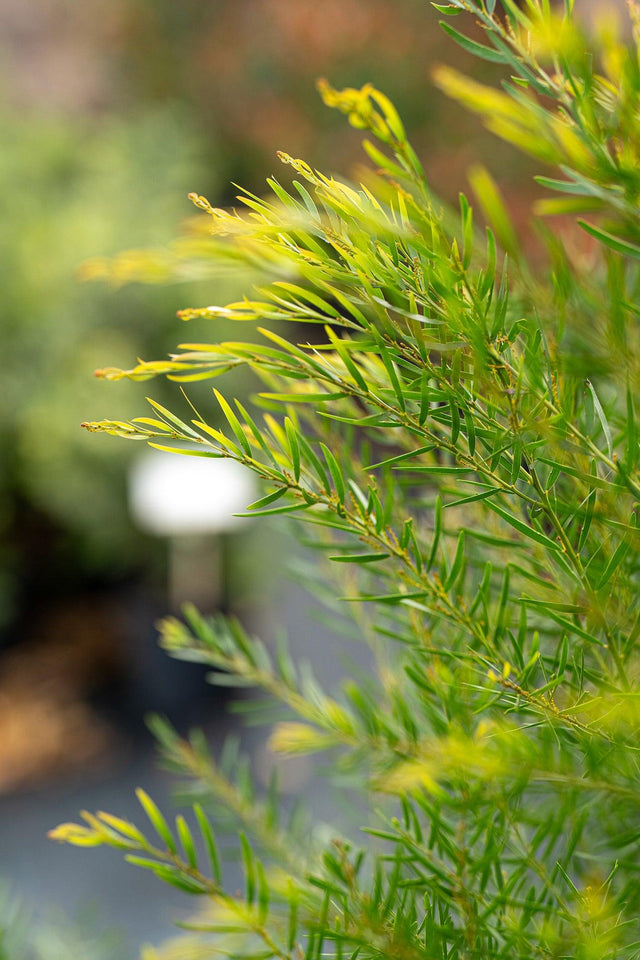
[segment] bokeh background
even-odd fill
[[[485,163],[494,172],[525,237],[530,195],[522,191],[523,161],[437,93],[429,79],[434,62],[447,61],[486,79],[493,68],[467,59],[437,27],[437,14],[422,0],[32,0],[0,0],[0,796],[0,874],[47,924],[46,914],[63,908],[69,918],[93,906],[92,930],[121,928],[116,956],[133,956],[142,940],[159,941],[168,931],[176,899],[107,855],[52,849],[44,831],[87,805],[133,816],[132,786],[140,783],[162,797],[170,787],[156,772],[143,718],[148,709],[167,713],[180,729],[194,721],[206,725],[217,743],[233,723],[198,669],[170,662],[156,648],[153,622],[175,602],[168,589],[177,545],[139,530],[127,506],[127,482],[138,446],[81,431],[81,420],[141,415],[146,385],[95,381],[93,368],[162,357],[186,336],[174,314],[179,307],[229,300],[241,293],[227,284],[113,287],[78,282],[77,269],[85,259],[139,246],[163,246],[193,211],[186,194],[194,189],[217,205],[233,204],[235,181],[258,193],[277,166],[276,149],[304,158],[320,169],[357,177],[361,136],[319,101],[314,80],[325,75],[336,87],[374,82],[398,106],[433,186],[446,202],[455,202],[470,163]],[[267,637],[284,625],[294,647],[316,658],[317,628],[310,627],[304,594],[285,583],[286,541],[276,564],[273,534],[256,528],[229,538],[225,546],[225,585],[221,601]],[[212,552],[202,538],[186,550],[205,582]],[[230,332],[193,323],[188,339],[215,339]],[[176,391],[154,381],[152,396],[178,406]],[[324,670],[340,672],[324,645]],[[209,394],[203,387],[197,400],[206,413]],[[87,933],[79,956],[93,956]]]

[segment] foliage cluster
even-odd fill
[[[297,176],[289,190],[271,178],[267,200],[243,191],[239,211],[218,210],[194,194],[208,225],[197,248],[176,247],[174,269],[187,262],[261,271],[265,279],[240,302],[181,311],[184,319],[260,321],[260,342],[186,343],[170,359],[101,371],[107,379],[166,377],[183,385],[249,366],[264,384],[252,407],[215,392],[226,427],[152,403],[152,416],[87,423],[86,427],[189,455],[233,458],[264,479],[264,496],[247,509],[252,516],[290,516],[313,546],[350,631],[370,644],[377,666],[370,680],[346,679],[340,691],[326,691],[282,649],[272,652],[233,621],[205,621],[193,610],[161,624],[162,643],[172,655],[204,662],[219,683],[258,687],[285,711],[270,737],[273,750],[287,754],[330,752],[336,775],[379,805],[362,838],[284,821],[276,787],[257,798],[246,762],[231,750],[216,762],[199,734],[185,741],[161,720],[154,724],[166,762],[194,784],[194,827],[181,814],[171,826],[144,791],[138,797],[154,834],[108,813],[84,814],[84,824],[62,824],[52,835],[80,846],[108,845],[205,904],[183,937],[146,957],[346,958],[630,958],[640,956],[638,822],[638,430],[635,407],[640,375],[638,334],[640,11],[632,4],[633,40],[627,46],[609,24],[591,46],[581,31],[569,0],[561,13],[544,1],[456,0],[440,8],[446,31],[471,53],[505,66],[510,77],[496,90],[441,68],[438,83],[485,117],[492,130],[560,172],[539,180],[555,197],[543,201],[539,214],[580,216],[565,250],[556,232],[539,223],[550,263],[543,276],[528,266],[496,184],[484,169],[472,178],[491,226],[482,237],[464,194],[458,216],[439,208],[393,104],[372,86],[338,91],[322,82],[321,96],[367,134],[364,146],[377,171],[356,188],[281,153]],[[243,895],[226,893],[207,802],[237,818],[246,883]],[[466,37],[448,17],[467,12],[485,28],[485,42]],[[288,339],[272,328],[290,320],[296,333]],[[300,333],[300,323],[316,325],[314,335]]]

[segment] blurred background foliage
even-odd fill
[[[70,957],[75,957],[79,960],[119,960],[126,955],[126,949],[118,933],[108,930],[103,932],[100,925],[100,919],[89,912],[74,922],[58,914],[49,915],[45,920],[34,924],[34,910],[19,898],[5,885],[0,885],[0,960],[66,960]]]
[[[43,587],[50,576],[76,587],[78,577],[122,573],[140,557],[123,508],[125,460],[103,445],[92,443],[79,428],[83,410],[101,402],[90,375],[106,356],[146,356],[152,350],[169,348],[180,296],[179,291],[127,289],[117,294],[99,286],[80,285],[75,279],[76,268],[88,252],[114,252],[128,244],[153,244],[170,239],[172,226],[184,212],[184,190],[189,183],[203,178],[203,165],[194,123],[183,119],[177,106],[153,105],[135,117],[91,118],[5,108],[0,118],[0,136],[4,145],[0,158],[2,225],[0,229],[0,281],[3,290],[4,366],[0,415],[0,482],[2,486],[2,522],[7,533],[2,596],[4,618],[10,617],[37,576]]]

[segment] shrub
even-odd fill
[[[339,692],[328,694],[283,651],[273,654],[232,620],[205,621],[192,609],[161,624],[161,642],[173,656],[202,660],[224,681],[257,686],[287,710],[270,737],[273,750],[289,754],[332,752],[336,776],[377,798],[378,812],[359,839],[282,823],[276,790],[257,800],[243,761],[216,763],[200,734],[184,741],[163,721],[153,722],[168,764],[194,780],[198,795],[230,810],[238,819],[247,889],[241,897],[224,892],[213,827],[198,803],[193,831],[181,815],[171,827],[144,791],[139,798],[155,835],[108,814],[84,815],[85,823],[61,825],[52,836],[82,846],[106,844],[207,904],[182,940],[148,956],[339,957],[453,958],[638,957],[638,656],[638,430],[634,416],[640,364],[637,324],[640,166],[638,8],[632,5],[634,41],[626,47],[608,25],[591,51],[569,3],[560,15],[544,0],[506,1],[499,15],[490,0],[455,0],[442,10],[446,31],[479,57],[505,65],[510,78],[494,90],[441,67],[437,82],[484,117],[493,131],[561,172],[539,182],[556,197],[540,201],[539,215],[562,215],[561,230],[536,225],[548,251],[545,269],[530,267],[495,183],[484,169],[472,173],[480,205],[492,223],[484,239],[476,229],[470,204],[461,194],[459,220],[437,205],[392,104],[372,86],[338,91],[322,82],[322,98],[368,134],[364,147],[378,171],[357,189],[282,154],[297,176],[289,190],[270,179],[271,199],[241,194],[242,213],[217,210],[194,195],[211,228],[197,255],[219,265],[258,268],[270,278],[241,302],[182,311],[182,317],[259,319],[263,341],[184,345],[170,360],[103,372],[111,379],[166,375],[178,381],[217,376],[236,366],[249,366],[265,385],[254,411],[215,392],[228,427],[224,431],[153,404],[153,416],[86,426],[195,456],[235,458],[264,479],[265,493],[247,512],[292,517],[311,540],[345,619],[373,649],[377,668],[369,681],[347,679]],[[487,34],[482,43],[456,31],[448,16],[472,12]],[[299,344],[272,329],[286,321],[318,324],[318,334]]]

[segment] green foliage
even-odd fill
[[[80,845],[107,844],[206,904],[185,937],[146,957],[209,957],[221,952],[243,957],[552,958],[630,958],[640,956],[638,858],[638,502],[640,490],[635,402],[640,376],[637,324],[637,162],[640,79],[637,37],[628,49],[609,32],[591,52],[568,6],[562,17],[542,2],[505,3],[505,20],[488,3],[454,0],[442,13],[472,12],[486,30],[486,44],[446,27],[465,49],[507,66],[512,76],[499,92],[440,69],[438,82],[488,118],[493,129],[536,157],[560,167],[563,179],[545,178],[542,184],[572,201],[543,213],[598,209],[603,218],[586,224],[590,240],[570,256],[546,228],[550,270],[533,272],[490,174],[476,170],[472,180],[494,229],[479,235],[468,199],[461,197],[459,219],[438,208],[392,104],[371,86],[337,91],[322,83],[322,97],[370,135],[364,146],[379,171],[357,188],[281,154],[298,176],[288,190],[272,179],[269,199],[241,193],[241,212],[220,212],[195,195],[211,226],[194,262],[259,271],[270,277],[241,302],[182,311],[184,316],[260,322],[261,342],[186,343],[171,360],[104,372],[111,379],[167,375],[178,382],[217,376],[235,367],[249,367],[264,385],[250,410],[216,390],[223,428],[152,404],[154,416],[89,423],[89,429],[145,441],[158,448],[243,462],[265,482],[264,496],[246,509],[250,515],[290,514],[315,548],[335,605],[374,652],[376,669],[369,681],[349,680],[330,695],[282,649],[273,654],[232,620],[205,621],[193,610],[161,624],[162,643],[172,655],[207,663],[216,682],[257,687],[286,711],[270,738],[273,750],[287,754],[331,752],[337,777],[379,799],[376,821],[357,839],[281,822],[275,783],[267,798],[257,798],[246,763],[236,752],[215,763],[200,735],[184,742],[163,722],[155,725],[166,763],[192,783],[196,826],[168,823],[144,793],[139,794],[151,833],[102,812],[56,829],[54,838]],[[215,827],[203,811],[208,802],[239,820],[245,894],[231,897],[221,883]],[[284,322],[317,324],[311,343],[273,330]],[[190,255],[176,248],[175,268]],[[497,253],[496,236],[514,262]]]
[[[73,562],[85,573],[125,568],[144,552],[122,508],[128,450],[94,444],[77,427],[79,406],[101,403],[99,386],[90,373],[106,354],[124,360],[132,356],[150,356],[167,349],[173,315],[186,292],[159,287],[153,291],[130,287],[120,292],[77,284],[77,267],[90,255],[111,254],[125,246],[166,244],[186,210],[182,193],[195,181],[206,182],[197,136],[192,124],[173,107],[158,107],[127,119],[85,120],[5,107],[0,112],[0,132],[4,146],[0,166],[3,217],[0,229],[0,281],[3,293],[1,328],[4,354],[0,416],[0,623],[11,613],[11,597],[34,564],[32,544],[25,532],[33,512],[58,531],[64,548],[73,542]]]

